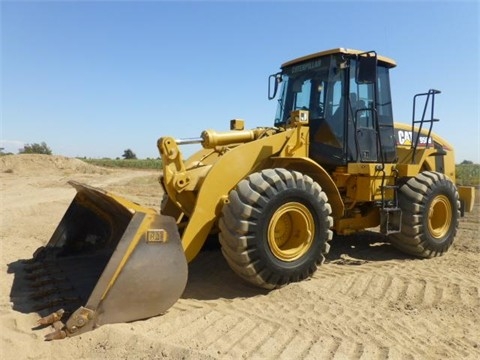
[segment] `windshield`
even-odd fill
[[[275,121],[275,126],[281,126],[285,125],[292,111],[300,109],[309,110],[310,114],[310,119],[328,118],[338,110],[340,103],[342,86],[339,74],[334,56],[329,56],[284,68],[282,74],[282,89],[279,97]]]
[[[309,111],[309,149],[310,157],[321,164],[342,164],[346,161],[345,156],[345,144],[346,134],[345,117],[347,106],[344,99],[348,87],[347,78],[347,62],[339,55],[331,55],[296,64],[282,69],[282,87],[279,99],[275,121],[275,126],[282,127],[287,125],[292,111],[301,109]]]

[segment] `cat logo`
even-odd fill
[[[401,130],[397,130],[396,136],[397,144],[401,145],[410,146],[412,145],[412,142],[415,142],[418,135],[418,133],[412,133],[411,131]],[[425,136],[420,136],[418,140],[418,146],[426,146],[427,144],[431,145],[433,140],[429,137]]]
[[[403,145],[411,145],[412,132],[410,131],[398,130],[397,135],[397,140],[398,144]]]

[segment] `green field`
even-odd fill
[[[462,164],[460,165],[456,165],[456,170],[457,184],[461,185],[480,186],[480,164]]]
[[[80,160],[93,165],[105,167],[118,168],[146,169],[156,169],[160,170],[162,163],[160,159],[127,159],[129,160],[121,159],[110,159],[106,158],[100,159],[84,158],[80,158]]]

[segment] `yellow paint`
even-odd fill
[[[315,228],[315,224],[313,216],[309,209],[303,204],[296,202],[288,202],[279,207],[273,215],[268,226],[268,243],[273,255],[282,261],[289,262],[295,261],[307,253],[313,243]]]
[[[474,211],[473,210],[475,195],[475,189],[474,187],[464,186],[459,186],[458,188],[459,198],[464,202],[465,206],[465,211],[468,212]]]
[[[371,206],[366,214],[362,216],[361,214],[353,215],[340,219],[335,223],[334,228],[338,234],[347,235],[363,229],[375,227],[380,224],[380,219],[379,208]]]

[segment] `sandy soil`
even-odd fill
[[[459,233],[452,249],[443,257],[425,260],[405,256],[384,242],[382,237],[372,232],[355,237],[336,237],[326,262],[311,279],[269,292],[254,288],[241,281],[229,268],[219,250],[203,251],[189,267],[189,281],[182,297],[165,315],[131,323],[107,325],[88,333],[61,341],[45,342],[42,337],[51,329],[33,329],[38,318],[36,313],[14,309],[14,304],[22,301],[11,297],[15,274],[10,270],[21,259],[30,258],[35,249],[47,242],[76,192],[66,182],[73,179],[118,193],[141,204],[158,208],[161,190],[156,180],[158,173],[153,171],[109,170],[87,165],[78,160],[54,156],[15,155],[0,158],[1,223],[0,318],[0,358],[6,359],[308,359],[480,359],[480,268],[479,209],[478,200],[474,211],[461,220]]]

